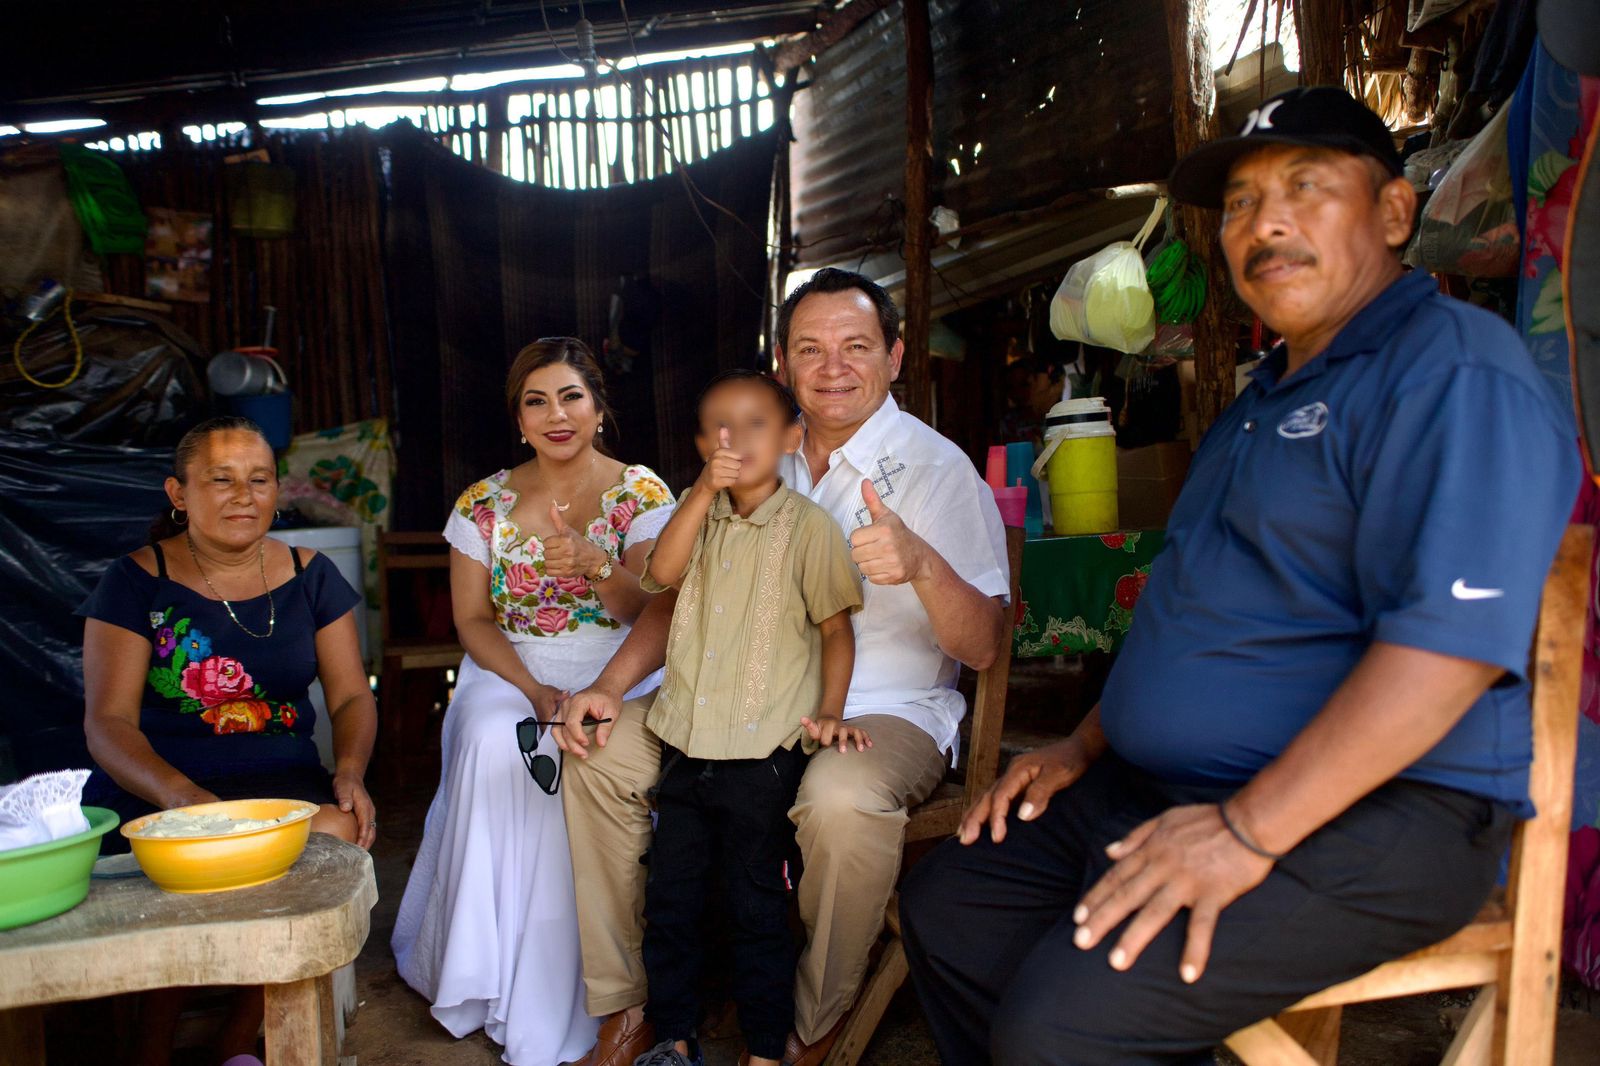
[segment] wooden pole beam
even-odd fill
[[[1345,69],[1343,11],[1343,0],[1298,0],[1296,11],[1301,61],[1300,81],[1306,85],[1343,85]]]
[[[841,41],[858,25],[872,15],[889,5],[890,0],[853,0],[849,4],[832,12],[817,29],[800,36],[784,40],[775,50],[774,68],[777,73],[785,73],[801,66],[824,53],[828,49]]]
[[[933,228],[929,220],[931,205],[933,90],[934,78],[928,0],[903,0],[903,22],[906,44],[907,72],[904,250],[906,265],[902,376],[909,411],[925,421],[931,418],[931,393],[929,343],[931,300],[931,255]]]
[[[1178,209],[1178,231],[1207,267],[1208,294],[1198,319],[1194,322],[1195,346],[1197,440],[1234,398],[1236,330],[1222,315],[1223,299],[1231,284],[1217,234],[1219,219],[1216,211],[1182,205]],[[1202,143],[1219,135],[1214,82],[1206,24],[1206,0],[1165,0],[1172,71],[1173,120],[1176,154],[1180,158]]]

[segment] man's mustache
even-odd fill
[[[1278,247],[1268,246],[1257,250],[1248,257],[1244,266],[1244,276],[1248,279],[1254,279],[1258,272],[1267,267],[1281,263],[1291,265],[1315,265],[1316,257],[1308,252]]]

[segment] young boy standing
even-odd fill
[[[707,464],[656,541],[642,584],[648,589],[680,588],[666,654],[666,677],[646,724],[662,741],[663,772],[656,789],[658,818],[646,891],[643,956],[650,989],[646,1013],[661,1043],[634,1066],[696,1066],[701,1060],[695,1036],[705,933],[701,926],[708,880],[715,870],[725,887],[733,944],[732,988],[752,1066],[778,1066],[793,1019],[794,947],[787,922],[788,863],[795,831],[788,818],[810,750],[829,744],[865,750],[871,739],[841,716],[855,658],[851,613],[861,607],[860,580],[839,527],[825,511],[781,484],[778,462],[802,443],[798,406],[787,386],[753,371],[729,371],[712,380],[699,402],[697,446]]]

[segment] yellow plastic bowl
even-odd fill
[[[200,893],[221,891],[263,884],[282,876],[300,856],[308,840],[311,818],[318,804],[297,800],[263,799],[222,801],[173,809],[192,814],[218,813],[230,817],[262,820],[280,818],[299,808],[310,808],[305,814],[269,827],[234,834],[188,837],[142,837],[138,833],[161,815],[147,815],[125,824],[120,830],[145,874],[162,889],[177,893]]]

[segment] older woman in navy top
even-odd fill
[[[268,539],[279,489],[273,453],[257,426],[243,418],[217,418],[195,427],[180,440],[165,487],[172,506],[166,537],[159,530],[149,545],[113,563],[83,608],[87,741],[97,765],[86,795],[130,818],[156,810],[231,798],[290,798],[320,804],[310,828],[368,847],[376,834],[375,810],[362,782],[375,735],[376,709],[360,654],[354,610],[360,599],[325,556]],[[330,781],[312,741],[315,712],[306,693],[313,679],[321,679],[330,712],[336,765]]]

